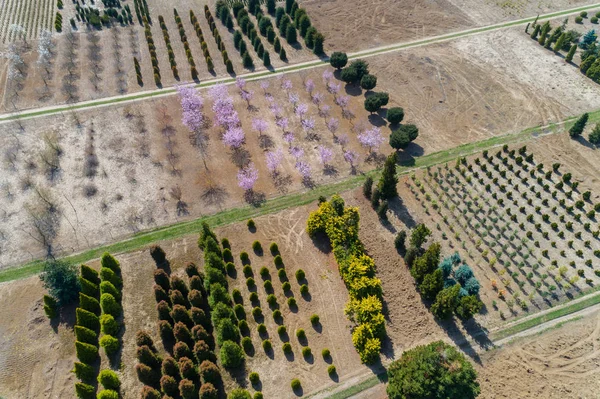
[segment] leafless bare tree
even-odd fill
[[[177,185],[177,186],[171,188],[169,192],[171,198],[177,201],[176,207],[178,216],[184,216],[189,214],[187,202],[186,204],[182,199],[182,192],[181,188]]]
[[[176,153],[177,143],[174,138],[177,130],[172,125],[172,117],[168,112],[167,104],[161,103],[157,108],[159,123],[162,127],[161,132],[166,141],[165,142],[165,148],[167,151],[167,160],[171,168],[171,175],[181,175],[181,171],[178,166],[179,160],[179,155]]]
[[[34,197],[31,203],[28,204],[24,207],[28,215],[30,227],[26,230],[27,234],[40,244],[46,252],[46,256],[53,256],[54,242],[59,230],[61,218],[61,212],[58,204],[50,193],[50,192],[40,187],[34,187]]]
[[[63,151],[59,144],[59,138],[55,131],[44,135],[45,148],[39,154],[41,162],[44,167],[46,176],[49,181],[54,181],[58,178],[61,169],[60,164],[60,158],[63,154]]]
[[[63,78],[63,83],[62,90],[66,97],[69,103],[77,101],[79,97],[77,83],[80,77],[78,71],[78,54],[77,50],[79,45],[79,37],[69,28],[64,36],[66,40],[65,52],[64,55],[65,60],[63,66],[66,71],[66,73]]]
[[[117,88],[120,94],[123,94],[127,92],[127,84],[126,75],[123,66],[122,56],[121,51],[122,49],[120,33],[120,29],[116,26],[111,29],[113,44],[114,65],[116,73],[117,81]]]
[[[91,68],[92,76],[90,77],[90,81],[93,85],[96,92],[100,91],[100,84],[102,81],[102,77],[101,75],[103,71],[102,61],[103,59],[101,46],[99,45],[100,39],[98,35],[95,30],[90,30],[87,35],[88,45],[88,58],[91,64]]]

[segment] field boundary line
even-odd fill
[[[525,18],[472,28],[465,30],[406,42],[398,43],[360,51],[348,54],[348,59],[366,58],[398,51],[405,49],[443,42],[454,39],[507,28],[537,20],[544,20],[600,8],[600,3],[588,5]],[[172,86],[165,89],[156,89],[135,93],[115,96],[97,100],[90,100],[69,104],[62,104],[0,114],[0,124],[16,120],[23,120],[83,109],[90,109],[132,102],[150,98],[158,98],[176,94],[176,89]],[[328,56],[318,60],[308,61],[282,67],[277,69],[260,71],[236,75],[249,81],[262,79],[266,77],[273,77],[300,70],[306,70],[323,66],[329,65]],[[204,88],[213,86],[220,83],[225,84],[234,84],[236,77],[223,77],[204,81],[196,84],[189,82],[180,85],[191,85],[197,88]]]

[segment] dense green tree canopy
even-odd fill
[[[400,359],[392,363],[388,370],[389,384],[387,389],[388,399],[474,399],[480,394],[480,386],[476,380],[477,376],[473,366],[466,360],[464,356],[453,347],[440,341],[423,346],[419,346],[404,353]]]

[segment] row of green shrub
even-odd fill
[[[298,2],[294,0],[287,0],[286,3],[285,11],[292,20],[288,20],[285,34],[289,43],[288,32],[290,32],[290,26],[299,31],[301,37],[305,39],[306,46],[311,49],[317,55],[321,55],[325,52],[323,48],[324,42],[324,36],[313,26],[307,13],[304,8],[299,8]],[[280,20],[284,21],[287,19],[282,14],[283,9],[281,7],[275,11],[277,24],[281,31],[283,29],[279,24]],[[294,32],[291,36],[295,36]]]
[[[120,276],[121,272],[119,262],[106,252],[101,259],[101,269],[99,273],[85,264],[81,266],[79,302],[79,306],[76,310],[76,324],[74,328],[76,340],[76,354],[79,361],[75,363],[74,372],[80,381],[75,384],[77,397],[84,399],[94,398],[96,388],[92,385],[95,374],[95,364],[99,355],[99,346],[103,347],[108,357],[119,351],[120,345],[118,335],[120,326],[117,320],[121,314],[122,281]],[[109,370],[105,370],[99,375],[98,380],[106,390],[99,392],[98,397],[109,398],[118,397],[119,380],[115,373]],[[97,338],[101,332],[101,338]],[[116,391],[117,396],[113,396]]]
[[[136,367],[139,379],[146,385],[142,391],[142,398],[152,398],[161,391],[166,395],[173,397],[192,398],[211,398],[219,396],[216,386],[220,385],[220,372],[215,363],[214,341],[210,331],[210,322],[206,314],[208,310],[205,296],[206,292],[202,278],[195,264],[189,263],[184,267],[189,280],[189,286],[179,276],[169,276],[163,268],[168,264],[164,251],[159,247],[153,247],[151,254],[158,267],[154,274],[155,285],[154,290],[159,318],[158,330],[166,347],[172,347],[172,356],[168,356],[163,359],[159,356],[146,333],[138,331],[138,357],[139,363]],[[197,382],[202,383],[198,391]]]
[[[205,17],[209,24],[211,31],[212,32],[217,45],[222,54],[223,60],[227,68],[227,73],[232,73],[234,72],[232,63],[229,57],[223,40],[217,28],[216,24],[207,4],[204,8],[205,12]]]
[[[171,45],[170,38],[166,24],[162,15],[158,16],[160,26],[162,30],[164,40],[167,48],[168,56],[172,71],[175,78],[177,79],[179,78],[178,74],[177,65],[175,58],[174,52]]]
[[[192,10],[190,10],[190,21],[194,27],[195,31],[200,43],[208,70],[212,73],[214,70],[214,64],[210,55],[207,44],[204,37],[203,32],[197,19],[197,18]],[[225,62],[227,66],[229,72],[229,65],[232,62],[228,60],[227,54],[225,50],[225,54],[222,54]],[[228,65],[227,61],[229,61]]]
[[[155,82],[157,86],[161,84],[161,76],[157,58],[156,49],[153,39],[150,27],[147,18],[143,17],[144,22],[145,30],[144,30],[150,55],[153,68],[153,73]]]
[[[382,310],[382,292],[381,281],[375,277],[376,268],[373,259],[365,254],[364,247],[358,236],[359,224],[359,214],[357,208],[347,207],[341,197],[335,194],[329,202],[325,201],[321,202],[318,210],[311,213],[307,222],[307,232],[314,240],[320,234],[325,234],[329,239],[342,277],[349,291],[350,299],[345,311],[349,318],[357,324],[352,334],[353,343],[364,363],[372,363],[378,359],[381,348],[381,341],[385,336],[385,322]]]

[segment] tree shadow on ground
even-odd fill
[[[402,151],[397,152],[397,164],[400,166],[410,167],[411,166],[415,166],[416,161],[415,157],[418,157],[424,155],[424,150],[419,144],[411,143]]]
[[[222,204],[228,196],[227,191],[223,187],[213,184],[205,189],[201,194],[201,197],[205,204],[209,205],[209,206]]]
[[[266,196],[265,194],[261,192],[257,192],[253,190],[249,190],[245,192],[244,197],[247,203],[255,207],[259,207],[263,205],[266,201]]]
[[[330,241],[327,235],[323,232],[318,232],[311,238],[314,246],[320,251],[325,254],[327,254],[331,253],[332,249]]]
[[[388,209],[409,229],[414,228],[417,224],[415,220],[410,213],[409,209],[405,206],[402,199],[399,196],[388,201]]]
[[[360,96],[363,94],[362,88],[357,84],[345,84],[344,86],[344,90],[347,95],[355,97]]]
[[[368,119],[371,124],[372,125],[376,127],[383,127],[387,125],[387,122],[381,116],[376,113],[368,115]]]
[[[274,142],[270,135],[263,134],[259,136],[259,145],[261,149],[269,149],[273,147],[274,146]]]
[[[276,188],[280,193],[287,193],[289,187],[292,183],[292,179],[291,175],[287,174],[286,175],[282,174],[277,174],[277,175],[273,177],[273,181]]]
[[[597,147],[586,139],[586,138],[581,135],[576,138],[576,141],[587,148],[594,149]]]

